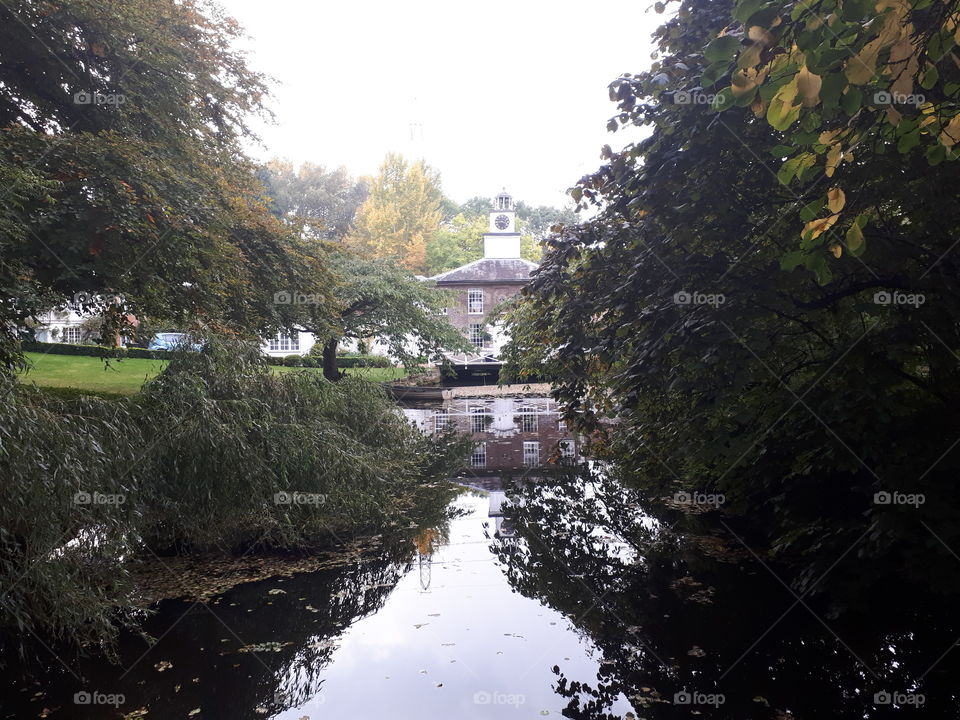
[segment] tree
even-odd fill
[[[671,491],[716,490],[726,495],[725,510],[759,551],[790,565],[796,588],[860,595],[866,587],[894,580],[958,591],[947,569],[954,560],[930,535],[929,527],[949,546],[960,542],[959,501],[952,489],[960,458],[951,443],[960,429],[951,407],[960,399],[958,258],[950,251],[960,230],[960,208],[950,199],[960,174],[956,162],[930,165],[923,153],[899,152],[893,138],[881,132],[843,165],[844,183],[872,207],[869,256],[858,257],[857,238],[835,237],[831,228],[799,240],[815,260],[796,262],[797,229],[843,207],[839,193],[823,193],[821,172],[777,182],[785,132],[737,104],[720,112],[698,99],[710,84],[716,38],[739,34],[732,3],[686,0],[658,32],[659,57],[651,71],[623,77],[610,86],[620,112],[609,125],[649,125],[648,137],[617,152],[605,147],[605,165],[579,182],[572,195],[597,216],[550,239],[540,271],[512,316],[510,362],[513,374],[544,373],[556,379],[554,394],[584,428],[601,430],[603,417],[619,417],[618,432],[605,447],[640,471],[634,481],[652,499]],[[768,28],[785,21],[799,4],[764,3]],[[884,503],[898,493],[927,501],[923,505]],[[818,579],[843,555],[844,561],[825,584]],[[804,131],[818,137],[821,130],[811,121]]]
[[[442,215],[441,204],[443,196],[440,187],[439,175],[422,161],[409,165],[401,155],[390,153],[381,166],[379,175],[370,182],[370,195],[358,211],[353,230],[346,241],[351,248],[382,258],[392,258],[413,272],[423,272],[426,267],[426,246],[430,237],[439,227]]]
[[[343,166],[329,172],[324,166],[306,163],[295,169],[291,163],[274,159],[266,164],[261,172],[261,177],[273,202],[271,207],[276,215],[290,221],[312,238],[341,241],[350,230],[358,209],[369,193],[366,181],[353,179]]]
[[[338,280],[334,290],[334,318],[324,318],[320,325],[304,320],[302,329],[317,333],[323,345],[323,369],[327,379],[336,380],[341,376],[336,363],[337,348],[344,339],[360,340],[373,336],[387,344],[391,355],[410,367],[428,360],[441,361],[443,350],[465,350],[470,347],[465,338],[448,323],[441,311],[450,301],[448,295],[430,283],[418,280],[409,272],[388,259],[368,258],[335,246],[328,246],[328,260]]]
[[[516,206],[517,218],[524,222],[523,230],[537,242],[541,241],[552,232],[552,228],[559,225],[568,225],[577,223],[576,213],[571,207],[559,208],[543,205],[535,207],[528,205],[522,201],[517,201]]]
[[[231,48],[240,31],[235,22],[212,7],[191,2],[132,0],[107,4],[85,0],[50,3],[28,0],[0,6],[0,165],[0,178],[11,183],[0,200],[1,287],[11,300],[0,305],[0,326],[9,343],[39,311],[62,304],[82,292],[84,309],[121,324],[130,313],[165,318],[171,322],[226,327],[248,335],[286,323],[289,309],[270,302],[276,291],[289,286],[323,299],[329,280],[316,257],[267,211],[252,163],[244,155],[239,144],[253,137],[247,119],[266,114],[262,102],[266,89],[264,78],[248,69],[241,54]]]
[[[487,215],[468,217],[461,212],[444,224],[434,233],[427,245],[425,255],[427,275],[434,275],[466,264],[483,256],[483,235],[488,231]]]

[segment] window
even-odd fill
[[[477,433],[486,432],[487,428],[486,423],[487,416],[486,409],[482,407],[472,409],[471,414],[471,433]]]
[[[471,467],[486,467],[486,443],[480,443],[475,447],[471,456]]]
[[[523,442],[523,465],[529,467],[539,465],[540,459],[540,443],[535,441],[533,442]]]
[[[567,425],[565,421],[562,417],[558,417],[557,426],[558,431],[563,432],[567,430]]]
[[[440,408],[436,413],[434,419],[434,430],[439,433],[445,431],[450,425],[449,410],[445,408]]]
[[[281,334],[276,337],[269,340],[269,351],[297,351],[300,349],[299,338],[299,333],[295,333],[290,335]]]
[[[562,458],[573,458],[575,455],[575,443],[571,440],[562,440],[558,442],[560,453]]]
[[[484,325],[477,323],[470,323],[468,330],[468,339],[471,344],[478,348],[482,348],[484,345]]]
[[[81,343],[83,339],[83,331],[81,327],[77,326],[65,327],[62,330],[62,343]]]
[[[538,432],[538,412],[536,408],[532,407],[522,407],[520,410],[520,432]]]
[[[482,290],[476,289],[470,289],[467,294],[467,300],[468,314],[483,314],[484,310],[484,295]]]

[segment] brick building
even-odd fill
[[[464,333],[475,348],[474,352],[448,355],[458,370],[469,370],[470,366],[498,364],[498,356],[505,339],[496,324],[490,321],[491,311],[503,301],[517,294],[530,278],[537,265],[520,257],[520,234],[517,230],[515,207],[511,196],[504,192],[494,197],[494,206],[490,213],[488,231],[483,237],[485,257],[428,279],[436,282],[438,287],[458,292],[455,303],[446,310],[449,322]]]

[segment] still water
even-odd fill
[[[579,445],[547,399],[500,398],[455,401],[405,412],[426,433],[453,427],[473,433],[477,444],[445,525],[410,529],[407,535],[325,569],[238,585],[207,603],[165,601],[145,624],[153,643],[136,634],[124,635],[117,664],[89,658],[46,658],[48,670],[27,684],[13,672],[3,682],[0,718],[206,718],[210,719],[567,718],[925,718],[960,718],[959,629],[953,612],[925,599],[912,603],[878,597],[839,618],[790,592],[777,575],[707,517],[649,517],[639,498],[623,487],[610,467],[601,472],[583,463]]]

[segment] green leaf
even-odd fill
[[[947,150],[942,144],[936,143],[928,148],[925,154],[927,161],[930,166],[936,166],[945,160],[947,155]]]
[[[897,146],[898,151],[902,154],[904,154],[908,152],[918,144],[920,140],[920,133],[918,128],[901,136],[898,141]]]
[[[841,96],[840,103],[843,110],[847,115],[852,117],[861,109],[863,102],[863,92],[858,88],[854,86],[849,86],[846,93]]]
[[[734,97],[731,87],[726,87],[721,92],[717,93],[711,106],[712,110],[719,112],[734,106]]]
[[[740,46],[740,40],[736,37],[727,35],[713,39],[705,48],[704,53],[705,59],[712,64],[722,62],[729,63]]]
[[[787,271],[791,271],[805,262],[805,255],[802,251],[796,250],[787,253],[782,258],[780,262],[780,269]]]
[[[939,72],[935,64],[930,64],[920,80],[920,84],[923,89],[929,90],[934,88],[939,79]]]
[[[800,212],[800,218],[805,223],[809,222],[819,216],[825,204],[825,198],[822,197],[809,203],[802,208]]]
[[[832,73],[823,77],[823,81],[820,92],[820,98],[824,108],[832,108],[839,107],[841,98],[844,90],[848,86],[848,82],[845,76],[841,73]]]

